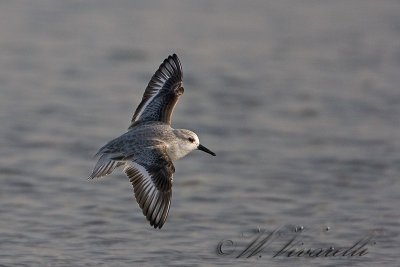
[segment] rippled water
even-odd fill
[[[174,1],[41,1],[4,1],[0,3],[0,256],[0,266],[212,266],[220,265],[259,266],[395,266],[399,264],[398,256],[400,221],[400,130],[400,5],[398,1],[197,1],[190,2]],[[184,70],[185,93],[175,111],[174,127],[196,130],[205,145],[217,153],[216,158],[197,152],[176,163],[172,206],[168,220],[162,230],[154,230],[148,224],[134,200],[128,179],[120,171],[111,176],[95,181],[86,180],[95,162],[92,156],[102,144],[124,132],[149,79],[162,60],[174,51],[180,56]],[[335,258],[272,258],[270,251],[245,259],[216,255],[217,244],[224,239],[240,239],[242,232],[258,228],[272,230],[287,224],[304,226],[310,238],[305,246],[348,246],[363,237],[373,235],[375,243],[366,256]],[[326,227],[330,227],[329,233],[322,233]]]

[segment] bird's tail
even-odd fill
[[[99,159],[94,168],[91,175],[90,174],[89,179],[91,179],[108,175],[112,173],[114,169],[124,164],[123,162],[115,160],[113,159],[115,158],[113,154],[102,154]]]

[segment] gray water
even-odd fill
[[[1,1],[0,9],[0,266],[264,266],[398,266],[400,218],[400,87],[400,3],[396,1],[355,0],[345,1],[141,1],[36,1]],[[151,229],[134,200],[130,183],[121,171],[93,182],[86,179],[94,166],[93,154],[106,142],[124,132],[150,78],[164,58],[177,52],[183,65],[185,92],[174,113],[173,127],[196,130],[202,143],[217,153],[215,158],[201,152],[195,152],[176,163],[172,205],[167,222],[161,230]],[[308,237],[305,247],[348,246],[364,236],[373,236],[374,243],[368,246],[368,254],[361,257],[273,258],[271,250],[247,259],[216,255],[217,244],[224,239],[241,239],[243,232],[259,228],[271,231],[286,225],[303,226]]]

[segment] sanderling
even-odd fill
[[[184,92],[182,85],[182,69],[178,56],[174,54],[164,60],[149,82],[142,99],[134,114],[127,132],[104,145],[96,154],[99,158],[89,179],[101,177],[112,173],[114,169],[120,166],[124,166],[124,172],[129,178],[133,186],[135,198],[147,219],[154,228],[161,228],[165,222],[170,208],[174,168],[173,161],[182,158],[195,149],[201,150],[215,156],[215,153],[200,144],[198,136],[194,132],[184,129],[172,129],[171,124],[171,117],[175,106],[179,98]]]

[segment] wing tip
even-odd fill
[[[160,66],[159,69],[162,69],[162,67],[166,67],[167,63],[168,64],[172,67],[173,71],[172,75],[170,76],[178,76],[182,81],[183,74],[182,70],[182,66],[179,58],[176,53],[172,53],[174,54],[168,56],[163,62]]]
[[[171,54],[173,55],[169,55],[168,59],[172,59],[181,71],[182,68],[179,57],[178,57],[176,53]]]
[[[152,227],[156,228],[161,229],[165,223],[168,217],[170,204],[171,202],[170,196],[163,196],[159,193],[155,193],[151,198],[148,206],[146,208],[146,204],[149,199],[149,196],[145,197],[146,198],[139,202],[135,193],[135,197],[141,209],[143,214]]]

